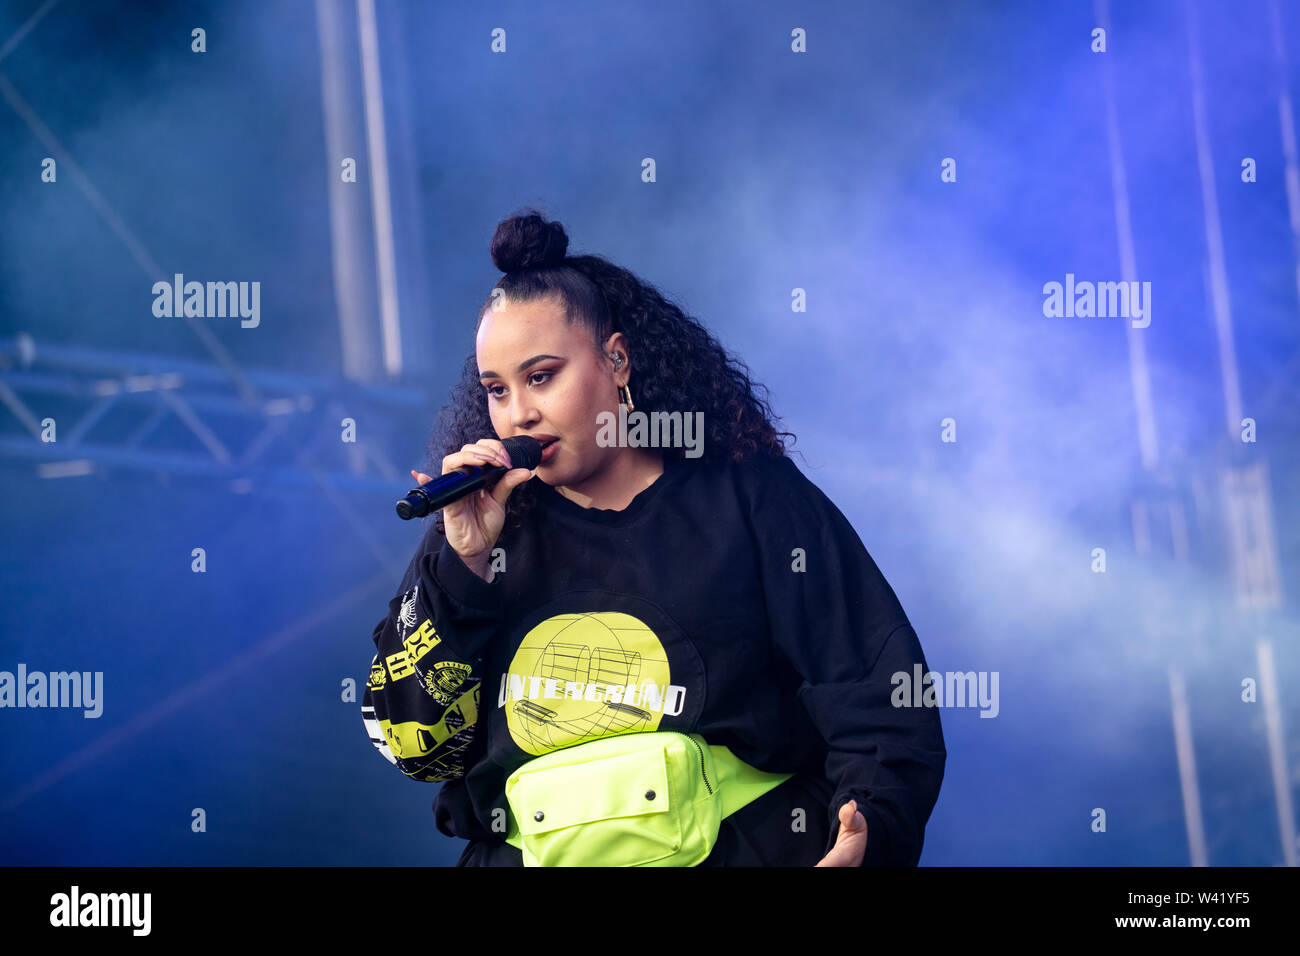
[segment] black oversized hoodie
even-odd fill
[[[505,778],[522,763],[549,751],[613,734],[666,730],[698,733],[760,770],[798,774],[725,820],[711,865],[817,862],[835,843],[840,805],[855,798],[869,826],[864,865],[915,865],[943,776],[946,754],[937,708],[892,706],[893,674],[928,670],[917,636],[891,588],[843,514],[787,457],[716,463],[665,456],[665,472],[621,511],[582,508],[536,478],[538,504],[520,529],[502,536],[491,583],[470,572],[431,523],[384,620],[373,630],[376,652],[361,709],[375,747],[412,779],[445,782],[434,807],[438,829],[496,853],[493,861],[517,862],[518,851],[504,844]]]

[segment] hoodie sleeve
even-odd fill
[[[497,628],[501,615],[501,583],[484,581],[468,568],[431,523],[383,619],[378,622],[371,636],[376,646],[361,704],[363,724],[378,752],[413,780],[435,782],[461,778],[480,756],[484,745],[477,727],[483,650]]]
[[[753,495],[752,532],[757,543],[770,633],[775,655],[799,677],[798,698],[826,745],[825,774],[835,790],[829,808],[830,835],[824,852],[830,852],[839,834],[839,807],[854,798],[867,823],[868,835],[863,865],[914,865],[919,861],[926,824],[938,796],[947,757],[937,708],[892,705],[896,673],[928,672],[921,645],[896,596],[844,514],[786,457],[761,467]]]

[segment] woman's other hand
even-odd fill
[[[839,828],[836,842],[827,855],[814,866],[830,866],[857,867],[861,865],[864,858],[867,841],[867,825],[863,814],[857,810],[856,800],[850,800],[841,807],[839,813]]]

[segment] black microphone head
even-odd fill
[[[542,444],[532,436],[522,435],[504,439],[502,442],[514,468],[527,468],[531,470],[540,464],[543,448]]]

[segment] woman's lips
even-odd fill
[[[557,439],[544,447],[540,462],[543,464],[549,463],[553,458],[557,450],[559,440]]]

